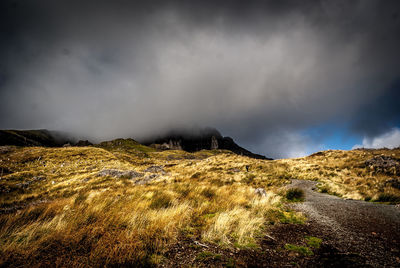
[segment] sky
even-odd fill
[[[47,129],[64,131],[96,141],[122,137],[144,138],[178,128],[215,127],[225,136],[229,136],[247,149],[275,158],[303,156],[321,150],[366,147],[398,147],[400,141],[400,2],[372,0],[358,1],[337,0],[293,1],[238,1],[188,1],[56,0],[1,0],[0,8],[0,129]]]

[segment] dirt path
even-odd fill
[[[348,255],[357,256],[359,260],[363,260],[364,264],[375,267],[400,267],[400,208],[390,205],[385,205],[368,202],[352,200],[346,200],[326,194],[322,194],[312,190],[316,183],[311,181],[297,180],[294,179],[290,187],[295,187],[303,189],[306,195],[305,201],[301,203],[297,203],[293,205],[294,209],[304,212],[307,216],[310,224],[317,233],[329,244],[340,252]]]

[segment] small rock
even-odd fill
[[[16,184],[16,186],[21,188],[24,189],[28,188],[29,186],[32,182],[30,181],[25,182]]]
[[[33,176],[33,181],[41,181],[46,180],[46,177],[42,176],[35,176],[34,178]]]
[[[157,173],[162,172],[160,173],[165,173],[165,171],[162,166],[152,166],[143,171],[146,172]]]
[[[114,169],[106,169],[101,171],[96,175],[101,177],[104,176],[109,176],[117,178],[122,178],[122,177],[131,179],[139,177],[143,177],[143,174],[132,170],[130,171],[125,171]]]
[[[153,174],[149,175],[146,175],[143,179],[139,179],[135,181],[134,180],[134,184],[138,185],[142,185],[146,184],[159,177],[159,175]]]
[[[257,194],[262,197],[266,197],[267,195],[267,194],[264,188],[258,188],[256,189],[255,190],[255,194]]]

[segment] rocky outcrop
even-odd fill
[[[377,156],[373,158],[366,161],[365,162],[365,166],[368,168],[377,172],[393,174],[400,174],[400,161],[397,159],[387,156],[383,155],[381,156]]]
[[[141,177],[145,176],[144,175],[144,174],[131,170],[126,171],[122,170],[112,169],[107,169],[100,171],[97,175],[97,176],[102,177],[111,176],[109,177],[120,178],[126,178],[131,179]]]
[[[92,143],[87,140],[79,140],[75,145],[75,146],[82,147],[94,145]]]
[[[209,149],[213,150],[218,149],[218,141],[215,136],[212,136],[211,139],[211,148]]]
[[[267,195],[267,193],[264,188],[258,188],[256,189],[255,190],[255,194],[259,195],[261,197],[266,197]]]
[[[176,149],[180,150],[184,150],[188,152],[194,152],[202,150],[209,150],[222,149],[229,150],[237,154],[259,159],[271,159],[261,155],[255,154],[241,147],[234,142],[232,138],[228,137],[224,137],[215,129],[209,128],[188,132],[189,131],[174,131],[167,134],[163,136],[151,139],[145,140],[143,143],[157,149],[164,150]]]

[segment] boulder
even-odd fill
[[[134,183],[134,184],[139,185],[143,185],[148,183],[154,180],[159,177],[159,175],[153,174],[149,175],[146,175],[144,178],[135,180]]]
[[[397,159],[388,156],[382,155],[381,156],[377,156],[373,158],[366,161],[364,162],[365,166],[376,171],[388,173],[393,173],[398,174],[400,171],[400,161]]]
[[[144,171],[144,172],[157,173],[165,173],[165,169],[164,171],[163,166],[151,166],[145,170]]]
[[[255,194],[259,195],[261,197],[266,197],[267,195],[267,194],[264,188],[258,188],[256,189],[255,190]]]
[[[101,177],[108,176],[116,178],[127,178],[131,179],[144,176],[144,174],[131,170],[126,171],[122,170],[112,169],[106,169],[101,171],[96,175]]]

